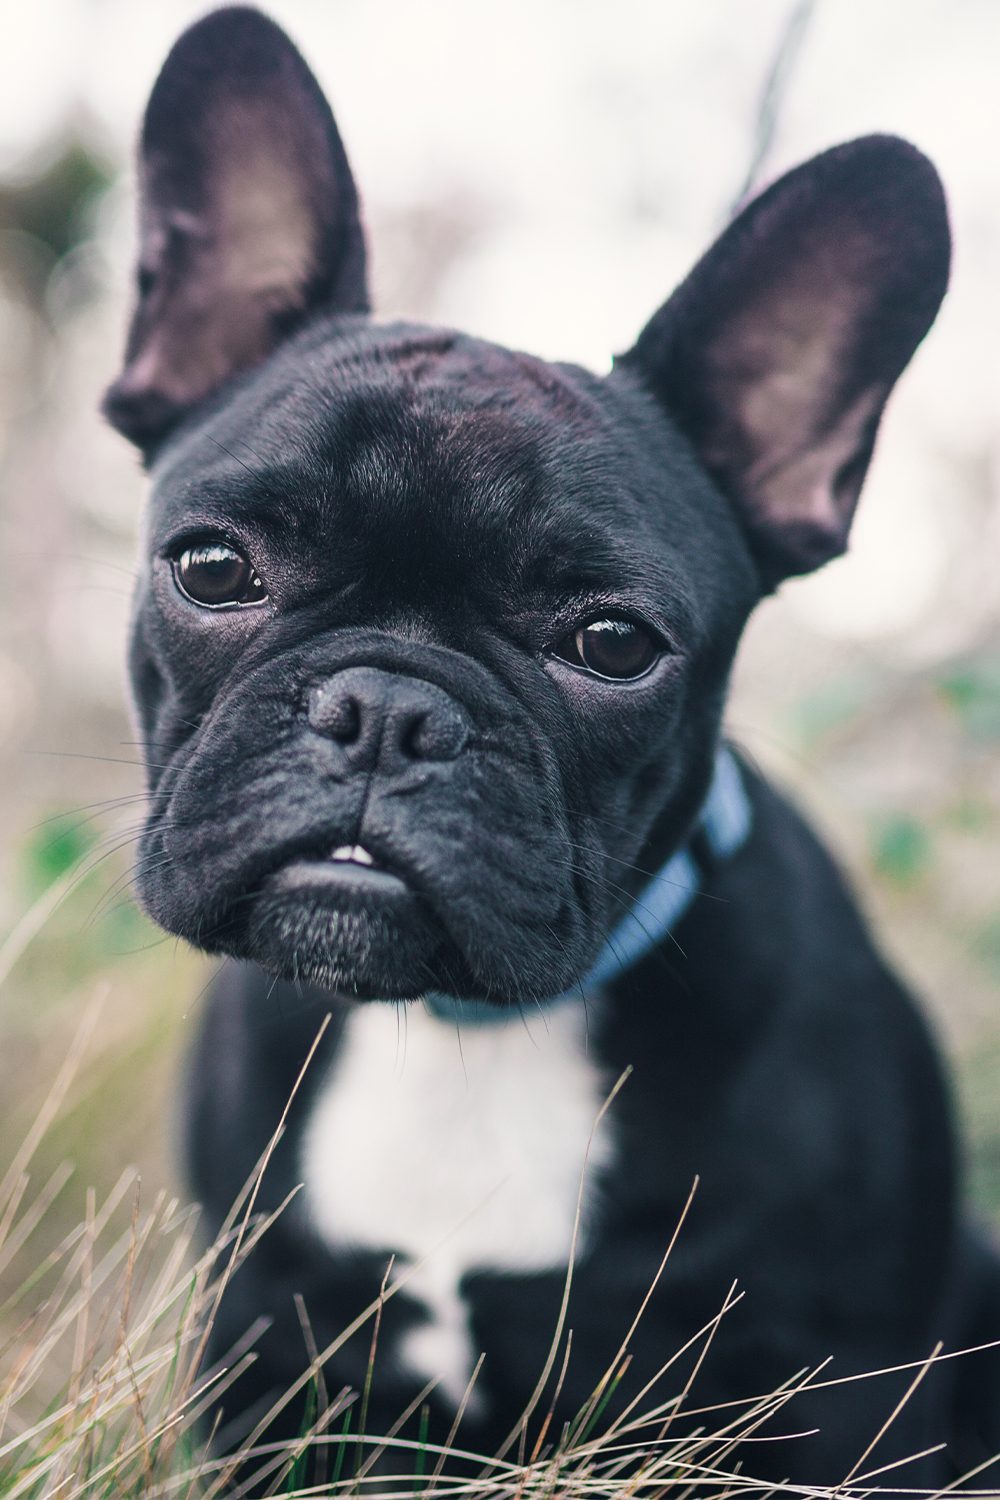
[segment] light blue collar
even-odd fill
[[[608,936],[591,970],[576,987],[537,1003],[543,1010],[570,1000],[580,1000],[630,970],[668,935],[691,906],[708,875],[705,865],[731,857],[744,845],[751,829],[751,806],[735,756],[724,746],[717,751],[713,779],[692,835],[649,881]],[[437,1019],[472,1026],[504,1024],[522,1014],[518,1007],[461,999],[439,992],[428,992],[423,998],[425,1009]],[[697,853],[700,845],[707,851],[707,861]]]

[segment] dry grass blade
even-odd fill
[[[917,1372],[904,1393],[863,1452],[855,1462],[842,1482],[839,1490],[845,1489],[862,1469],[864,1464],[911,1399],[931,1368],[936,1358],[942,1352],[943,1344],[939,1341],[929,1357]]]
[[[232,1253],[217,1287],[212,1307],[206,1320],[197,1355],[197,1363],[203,1358],[208,1339],[223,1296],[238,1262],[240,1250],[248,1229],[266,1169],[282,1136],[289,1112],[302,1082],[331,1019],[328,1014],[323,1019],[286,1102],[280,1118],[253,1178],[247,1202]]]
[[[77,1029],[66,1057],[21,1146],[15,1155],[0,1183],[0,1206],[4,1205],[22,1178],[39,1145],[54,1121],[77,1074],[107,994],[107,985],[101,985],[87,1008]]]
[[[498,1450],[497,1457],[504,1457],[514,1443],[526,1433],[528,1423],[540,1400],[554,1365],[566,1320],[581,1225],[584,1193],[592,1148],[598,1130],[609,1109],[631,1074],[630,1066],[623,1071],[600,1108],[591,1128],[581,1170],[565,1279],[561,1302],[547,1356],[535,1386],[518,1420]]]

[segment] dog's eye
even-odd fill
[[[625,681],[640,678],[650,671],[662,654],[663,644],[649,629],[635,621],[620,617],[610,617],[589,622],[565,637],[552,648],[552,654],[578,669],[609,680]]]
[[[216,539],[188,546],[173,561],[174,576],[181,592],[194,602],[204,607],[219,608],[253,604],[264,601],[267,597],[263,582],[248,559],[228,543]]]

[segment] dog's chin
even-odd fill
[[[267,879],[253,902],[251,913],[238,942],[242,954],[279,978],[297,980],[361,998],[416,998],[433,984],[442,964],[443,932],[424,903],[401,878],[382,870],[351,868],[348,872],[334,864],[313,860],[292,862]]]
[[[416,1000],[432,991],[470,1001],[528,1005],[573,987],[594,956],[561,938],[555,951],[503,918],[493,903],[482,912],[467,898],[462,909],[439,904],[402,874],[376,864],[364,850],[342,848],[329,857],[295,857],[220,898],[217,885],[212,900],[204,900],[187,883],[165,878],[159,865],[139,883],[140,900],[155,922],[206,952],[254,963],[275,978],[306,984],[359,1000]],[[364,862],[346,855],[366,855]]]

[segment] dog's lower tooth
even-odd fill
[[[334,849],[330,857],[333,861],[346,862],[351,860],[353,856],[353,850],[351,846],[340,846]]]
[[[374,866],[374,860],[370,853],[360,845],[355,845],[351,853],[351,858],[357,863],[368,866]]]

